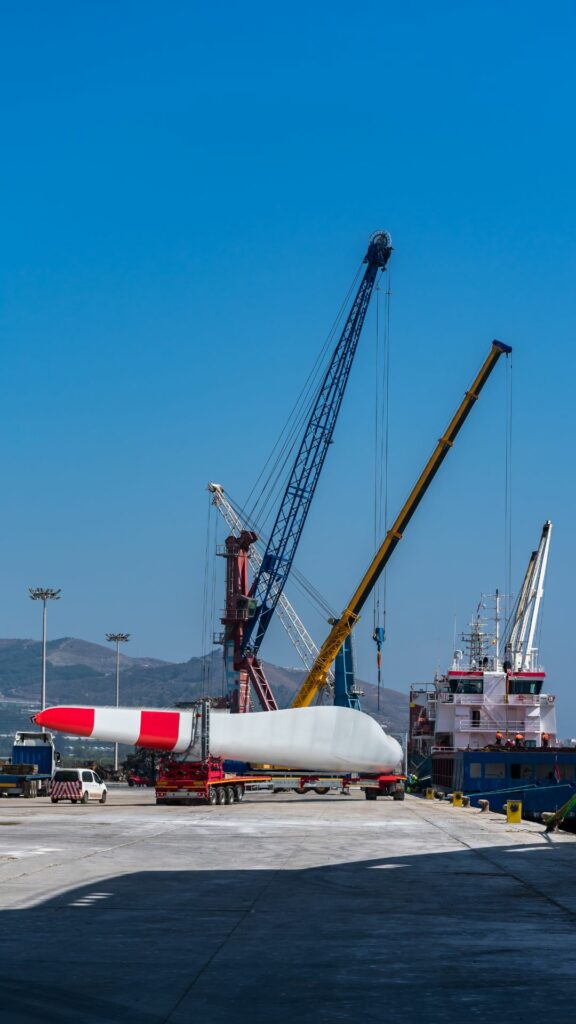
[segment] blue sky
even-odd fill
[[[574,7],[568,3],[343,4],[62,3],[15,5],[3,12],[0,102],[2,106],[2,347],[1,402],[4,555],[0,635],[38,636],[38,609],[26,598],[28,585],[61,586],[64,598],[50,610],[50,633],[102,641],[106,630],[129,630],[132,654],[182,659],[201,652],[208,479],[219,479],[239,502],[245,499],[321,345],[375,228],[384,227],[393,234],[389,509],[397,509],[495,336],[514,346],[513,574],[516,587],[546,517],[554,521],[541,654],[559,698],[561,732],[576,732],[576,700],[570,654],[575,546],[574,419]],[[429,679],[451,656],[454,621],[462,628],[482,592],[504,587],[503,521],[505,369],[499,366],[390,566],[385,681],[394,688]],[[343,606],[372,555],[374,316],[367,323],[336,434],[298,557],[298,564],[337,608]],[[374,680],[370,613],[356,634],[359,673]],[[295,658],[274,629],[262,654],[291,665]],[[303,604],[302,613],[319,640],[325,625]]]

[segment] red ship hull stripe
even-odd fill
[[[165,750],[172,750],[177,742],[179,733],[180,719],[180,712],[152,711],[142,711],[140,733],[135,745],[156,749]]]

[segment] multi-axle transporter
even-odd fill
[[[160,764],[156,785],[156,804],[187,803],[229,804],[242,801],[246,792],[295,793],[305,794],[313,791],[320,795],[337,792],[347,796],[352,785],[361,788],[369,801],[388,794],[396,800],[404,800],[404,776],[395,772],[370,773],[304,771],[265,767],[254,770],[247,766],[237,766],[239,770],[232,772],[226,771],[224,759],[210,754],[210,704],[208,700],[200,700],[195,707],[194,715],[197,726],[191,747],[184,754],[164,758]],[[223,713],[215,712],[218,717]]]

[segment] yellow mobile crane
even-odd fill
[[[345,640],[349,637],[358,619],[363,606],[396,547],[413,515],[456,438],[494,367],[502,354],[511,354],[511,347],[494,339],[487,358],[427,463],[399,514],[373,559],[361,582],[340,617],[333,625],[317,656],[315,661],[293,702],[292,707],[304,707],[310,705],[326,682],[328,672]]]

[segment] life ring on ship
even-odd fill
[[[555,700],[555,698],[553,695],[549,695],[547,698],[548,705],[549,704],[553,704]]]

